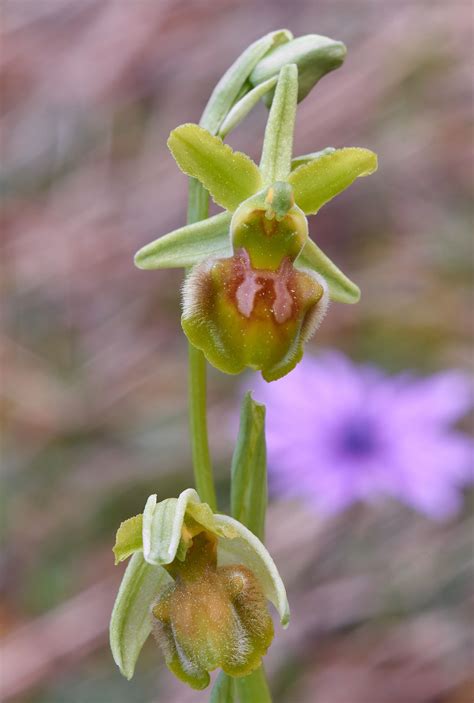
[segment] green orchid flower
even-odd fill
[[[373,152],[362,148],[327,149],[292,160],[293,133],[298,93],[298,66],[290,63],[280,69],[266,129],[260,167],[243,153],[234,151],[218,136],[197,125],[185,124],[172,131],[167,144],[182,172],[201,182],[216,203],[226,211],[206,220],[178,229],[144,247],[136,254],[135,261],[138,268],[151,269],[182,266],[190,269],[183,288],[182,326],[191,343],[203,351],[209,362],[226,373],[239,373],[246,367],[261,371],[265,381],[276,380],[292,370],[302,357],[304,345],[323,319],[330,299],[347,303],[358,302],[360,291],[317,246],[308,236],[307,215],[316,214],[322,206],[346,188],[358,177],[372,174],[377,169],[377,157]],[[275,48],[273,53],[288,51],[289,42]],[[263,81],[270,88],[275,77]],[[224,120],[220,134],[228,131]]]
[[[131,556],[116,599],[110,623],[110,644],[115,661],[123,675],[130,679],[133,675],[136,662],[145,641],[152,632],[161,648],[168,667],[177,677],[195,689],[203,689],[210,683],[209,672],[217,668],[234,677],[246,676],[257,669],[273,638],[273,626],[266,602],[272,602],[279,614],[282,625],[286,627],[289,621],[289,609],[285,589],[271,556],[258,538],[236,519],[213,513],[208,505],[201,502],[195,490],[187,489],[178,497],[157,502],[156,494],[148,497],[143,514],[131,518],[120,525],[114,549],[117,563]]]

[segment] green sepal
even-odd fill
[[[140,514],[123,521],[116,534],[116,541],[113,550],[115,557],[115,565],[131,556],[135,552],[142,549],[142,515]]]
[[[311,239],[308,239],[302,251],[299,255],[295,262],[295,267],[303,271],[308,270],[318,273],[324,277],[328,286],[330,299],[337,302],[352,304],[357,303],[360,299],[360,288],[348,278],[322,251]]]
[[[339,149],[299,167],[290,174],[288,181],[292,185],[296,203],[307,215],[317,213],[322,206],[349,186],[358,177],[370,175],[377,169],[377,157],[375,153],[367,149],[353,147]]]
[[[252,72],[249,79],[252,85],[257,85],[273,76],[278,74],[283,67],[294,62],[298,67],[299,74],[298,97],[298,103],[305,97],[319,80],[326,74],[342,65],[346,55],[346,48],[343,43],[320,35],[310,34],[299,37],[277,47],[268,53],[261,59]],[[274,96],[269,92],[264,98],[264,102],[269,106]]]
[[[276,85],[277,81],[277,77],[275,76],[257,86],[246,94],[233,106],[224,120],[219,130],[218,135],[223,139],[246,117],[264,95]]]
[[[296,157],[293,158],[291,164],[291,170],[293,171],[300,166],[307,164],[322,157],[335,152],[337,150],[333,147],[326,147],[325,149]]]
[[[265,406],[254,401],[248,392],[243,399],[240,417],[240,424],[237,442],[233,455],[231,471],[231,505],[232,515],[252,531],[259,539],[264,540],[264,527],[267,502],[267,486],[265,432]]]
[[[261,59],[272,49],[291,40],[293,36],[289,30],[283,29],[268,33],[250,45],[237,59],[224,74],[215,87],[204,110],[199,124],[213,134],[217,134],[222,123],[235,101],[238,100],[250,74]]]
[[[235,683],[236,679],[226,674],[222,671],[220,671],[215,681],[210,698],[210,703],[237,703]]]
[[[156,269],[189,267],[209,257],[227,257],[232,255],[232,247],[229,231],[232,214],[224,212],[204,220],[180,228],[169,233],[146,245],[135,254],[135,265],[141,269]]]
[[[265,184],[269,185],[277,181],[283,181],[287,180],[291,170],[291,163],[293,143],[293,136],[296,112],[298,85],[298,70],[295,64],[290,64],[281,69],[265,131],[260,168]]]
[[[153,566],[144,561],[142,552],[136,552],[132,557],[124,574],[112,613],[110,624],[110,644],[113,657],[122,674],[128,679],[132,678],[136,662],[142,648],[151,631],[150,607],[159,593],[172,579],[164,569],[158,566]]]
[[[263,184],[259,168],[248,156],[241,152],[235,152],[218,137],[214,136],[205,129],[195,124],[188,123],[178,127],[171,132],[167,143],[172,154],[181,170],[188,175],[198,179],[209,192],[216,203],[229,211],[235,210],[239,204],[261,189]]]

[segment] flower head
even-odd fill
[[[330,298],[344,302],[357,302],[360,291],[317,247],[308,237],[307,215],[314,214],[327,202],[350,185],[357,177],[368,175],[377,168],[377,158],[373,152],[359,148],[328,149],[292,160],[293,131],[298,94],[298,68],[295,62],[281,68],[266,129],[260,167],[243,153],[234,151],[217,136],[195,124],[181,125],[171,132],[168,145],[179,167],[188,175],[199,180],[215,201],[225,212],[207,220],[180,229],[142,248],[134,259],[140,268],[158,268],[173,265],[192,265],[184,286],[182,326],[191,343],[202,351],[213,365],[226,373],[239,373],[246,367],[261,371],[265,380],[272,381],[288,373],[302,358],[304,344],[323,319]],[[287,45],[298,54],[307,44]]]
[[[449,426],[463,416],[472,404],[471,389],[464,375],[455,371],[443,372],[422,380],[405,373],[391,378],[375,367],[354,365],[340,354],[328,353],[316,358],[307,357],[291,375],[270,386],[262,383],[255,388],[256,397],[267,404],[267,435],[270,478],[275,491],[281,495],[305,497],[323,511],[332,512],[339,511],[355,501],[369,500],[386,494],[406,503],[434,518],[440,519],[456,513],[460,505],[459,486],[472,479],[473,441]]]
[[[194,688],[205,688],[209,683],[209,672],[219,667],[230,676],[245,676],[258,667],[273,638],[273,625],[266,604],[267,598],[276,606],[283,626],[288,624],[289,613],[285,590],[275,565],[262,543],[238,521],[223,515],[214,514],[208,505],[201,502],[194,489],[188,489],[175,498],[157,502],[155,494],[149,497],[143,513],[124,522],[119,529],[114,550],[117,562],[133,555],[125,573],[112,614],[110,629],[111,646],[115,661],[124,675],[131,678],[141,648],[152,631],[163,652],[168,667],[176,676]]]

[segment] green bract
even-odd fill
[[[133,555],[123,578],[111,617],[110,638],[113,656],[123,675],[131,679],[142,646],[153,629],[170,669],[180,678],[197,689],[209,684],[208,672],[219,666],[231,676],[244,676],[257,668],[273,637],[273,630],[264,599],[270,600],[278,610],[283,627],[289,623],[289,612],[285,589],[272,558],[261,542],[249,529],[233,518],[213,513],[209,506],[201,501],[194,489],[188,489],[178,497],[158,502],[155,494],[148,498],[143,514],[129,519],[120,526],[114,551],[117,562]]]
[[[142,248],[134,258],[138,267],[148,269],[181,266],[192,267],[183,286],[182,326],[191,343],[203,351],[208,361],[224,372],[239,373],[246,367],[261,371],[267,381],[275,380],[289,372],[302,357],[304,344],[314,332],[324,317],[330,299],[348,303],[358,302],[360,291],[308,237],[307,215],[314,214],[326,203],[346,188],[358,177],[368,175],[377,169],[377,157],[372,151],[360,148],[327,149],[292,159],[293,134],[297,102],[319,77],[342,61],[346,49],[338,42],[315,35],[282,41],[257,62],[250,77],[257,87],[235,102],[233,109],[214,128],[215,133],[226,134],[261,96],[271,91],[276,72],[278,77],[266,130],[259,168],[246,154],[234,151],[201,125],[184,124],[171,132],[168,145],[178,165],[184,173],[198,180],[226,212],[175,231]]]

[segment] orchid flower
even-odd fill
[[[182,266],[190,269],[183,288],[182,326],[191,343],[203,351],[208,361],[223,372],[237,374],[247,367],[261,371],[265,380],[271,381],[286,375],[302,358],[304,345],[323,319],[330,299],[347,303],[358,302],[360,291],[316,245],[308,236],[307,215],[316,214],[321,207],[346,188],[358,177],[372,174],[377,169],[377,157],[372,151],[361,148],[328,149],[292,159],[293,132],[298,93],[298,66],[290,63],[280,71],[266,129],[260,166],[242,152],[234,151],[218,137],[197,124],[184,124],[172,131],[167,145],[182,171],[200,182],[224,212],[202,221],[180,228],[143,247],[135,256],[136,265],[144,270]]]

